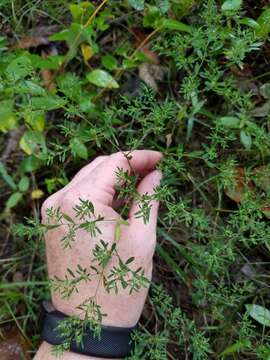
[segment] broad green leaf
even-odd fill
[[[37,95],[43,96],[47,94],[46,93],[45,89],[40,86],[32,81],[28,80],[26,80],[24,81],[19,83],[17,87],[16,88],[16,92],[20,94],[24,94]]]
[[[150,6],[148,7],[143,19],[143,26],[146,27],[151,27],[156,28],[160,27],[160,23],[163,21],[163,16],[157,6]]]
[[[122,65],[124,69],[128,69],[135,68],[137,65],[137,61],[134,59],[124,59],[122,63]]]
[[[135,10],[140,11],[144,9],[144,5],[145,1],[143,0],[128,0],[130,5],[135,9]]]
[[[5,73],[9,81],[15,81],[15,82],[26,77],[26,76],[31,74],[33,70],[32,64],[28,56],[27,56],[21,55],[23,56],[18,57],[12,61],[11,62],[7,67]]]
[[[223,356],[232,355],[230,354],[238,353],[246,348],[250,345],[250,341],[248,340],[242,340],[244,341],[239,341],[227,347],[220,355]]]
[[[110,19],[111,21],[113,17],[114,18],[115,15],[112,14],[111,10],[110,10],[107,8],[100,12],[98,17],[95,18],[95,24],[97,28],[99,31],[103,32],[109,28],[110,27],[109,22]]]
[[[22,192],[26,192],[29,188],[30,182],[29,177],[25,176],[23,176],[19,182],[18,186],[21,193]]]
[[[192,27],[186,24],[176,20],[172,19],[164,19],[161,23],[161,25],[162,29],[169,30],[174,30],[182,32],[186,32],[191,33],[192,31]]]
[[[92,111],[92,113],[95,108],[95,104],[89,99],[85,99],[80,102],[79,107],[82,112],[86,112],[86,113],[90,111]]]
[[[99,87],[113,89],[118,88],[119,86],[115,79],[107,72],[103,70],[96,69],[87,75],[87,80],[91,83]]]
[[[240,10],[242,5],[242,0],[226,0],[222,5],[221,9],[225,12],[236,11]]]
[[[5,131],[10,130],[16,127],[17,123],[14,111],[13,110],[13,102],[10,100],[0,101],[0,131],[7,132]]]
[[[41,132],[44,130],[45,124],[45,117],[43,112],[41,111],[31,111],[25,114],[25,121],[29,124],[31,125],[32,129],[37,131]]]
[[[260,92],[262,96],[266,99],[270,99],[270,83],[265,83],[267,84],[263,84],[260,88]]]
[[[6,206],[9,209],[15,207],[19,202],[22,198],[23,194],[19,192],[15,192],[17,193],[14,193],[9,197],[7,201]]]
[[[62,64],[64,60],[64,56],[57,55],[46,56],[48,57],[44,58],[36,54],[28,54],[28,58],[29,58],[33,67],[37,69],[48,69],[55,70],[59,68]]]
[[[93,31],[92,27],[87,28],[82,24],[74,22],[73,22],[68,29],[62,31],[56,34],[55,34],[49,38],[52,41],[61,41],[65,40],[68,44],[69,48],[68,52],[65,57],[65,61],[68,62],[77,55],[78,47],[79,47],[81,43],[85,43],[89,42],[89,43],[94,51],[95,50],[93,45],[92,42],[93,35]]]
[[[34,154],[36,155],[41,152],[46,152],[46,147],[45,138],[43,134],[37,131],[27,130],[23,135],[20,140],[20,146],[23,151],[27,154],[30,155]]]
[[[81,4],[70,4],[69,7],[74,22],[80,22],[84,11],[83,11],[84,9],[79,5]]]
[[[111,70],[115,70],[117,67],[117,61],[115,57],[109,54],[106,55],[101,58],[102,64],[106,69]]]
[[[58,77],[57,78],[57,84],[62,92],[69,98],[75,101],[80,103],[81,99],[82,89],[82,82],[79,77],[77,77],[74,73],[66,72],[66,73]]]
[[[156,2],[158,7],[163,14],[167,13],[170,8],[171,5],[169,0],[157,0]]]
[[[11,188],[14,190],[16,190],[17,187],[13,179],[8,173],[5,166],[1,161],[0,163],[0,175],[3,179],[10,187]]]
[[[254,29],[258,29],[259,27],[258,21],[257,23],[254,19],[247,17],[244,18],[239,21],[239,23],[250,27]]]
[[[251,136],[247,131],[242,129],[240,132],[240,138],[241,142],[243,145],[247,150],[250,150],[252,144],[252,140]]]
[[[61,30],[61,31],[54,34],[50,36],[49,35],[49,40],[52,41],[64,41],[68,39],[69,35],[69,29],[63,29],[65,30]]]
[[[265,9],[260,15],[257,20],[258,25],[259,23],[259,27],[256,31],[257,36],[259,37],[266,38],[270,32],[270,8]]]
[[[48,97],[36,97],[31,99],[31,104],[33,109],[46,110],[46,111],[53,110],[64,107],[67,101],[65,99],[58,97],[52,97],[46,96]]]
[[[125,43],[121,45],[120,44],[119,48],[116,49],[115,53],[120,56],[125,57],[127,57],[129,52],[131,49],[130,45],[127,43]]]
[[[79,157],[83,159],[87,159],[88,157],[88,153],[87,148],[83,142],[78,138],[73,138],[70,142],[70,146],[73,154],[75,157]]]
[[[270,311],[266,308],[262,306],[255,304],[246,304],[245,306],[248,313],[250,317],[251,317],[255,320],[261,324],[265,326],[270,327]]]
[[[29,173],[36,171],[40,166],[41,163],[39,159],[33,155],[31,155],[23,159],[23,160],[20,165],[20,171],[24,172]]]
[[[218,119],[218,124],[227,128],[230,128],[235,129],[239,128],[240,124],[240,119],[236,117],[232,116],[226,116]]]
[[[89,16],[93,11],[95,7],[91,2],[87,1],[83,1],[78,4],[71,4],[69,7],[71,13],[73,18],[74,22],[82,23],[86,22],[84,20],[89,17]]]

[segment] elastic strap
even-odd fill
[[[131,339],[131,334],[136,328],[136,326],[130,328],[126,328],[107,326],[102,326],[101,335],[100,340],[94,336],[93,332],[90,328],[86,328],[82,340],[82,345],[78,347],[75,341],[71,341],[70,351],[76,353],[91,356],[106,358],[120,358],[130,356],[133,346]],[[56,310],[51,302],[43,302],[43,323],[41,335],[42,339],[52,345],[59,345],[63,344],[65,340],[57,328],[61,320],[68,318],[66,315]]]

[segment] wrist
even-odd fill
[[[56,358],[52,353],[52,345],[51,345],[44,341],[41,345],[38,351],[33,360],[45,360],[43,359],[50,360],[56,360]],[[65,352],[61,358],[61,360],[109,360],[111,359],[100,358],[89,356],[82,355],[70,352]]]
[[[110,296],[103,296],[97,297],[97,303],[100,307],[101,312],[103,315],[101,321],[101,325],[106,326],[121,327],[125,328],[134,327],[138,323],[145,301],[146,295],[142,297],[137,293],[129,297],[128,299],[119,297],[119,294],[110,294]],[[79,308],[83,301],[88,296],[80,297],[76,296],[67,300],[62,299],[58,294],[52,294],[52,303],[56,310],[57,310],[69,317],[75,316],[83,320],[85,319],[85,312]],[[122,311],[122,310],[126,305],[127,300],[129,304],[131,311],[127,313]]]

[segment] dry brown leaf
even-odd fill
[[[170,133],[166,135],[166,148],[169,148],[172,142],[172,133]]]
[[[266,218],[270,219],[270,207],[262,207],[261,209],[262,213],[266,216]]]
[[[149,45],[146,44],[145,46],[140,49],[140,51],[144,53],[144,54],[151,63],[158,65],[159,63],[159,58],[157,54],[149,49]],[[141,29],[137,28],[132,28],[131,31],[132,33],[135,37],[135,45],[137,49],[143,42],[147,37],[147,36]]]
[[[148,63],[142,63],[139,67],[139,77],[156,92],[158,91],[157,81],[159,81],[163,79],[164,75],[164,67],[161,66]]]
[[[52,70],[48,69],[41,69],[41,76],[43,80],[44,86],[50,91],[54,91],[56,88],[56,86],[54,82],[54,73]],[[44,51],[42,51],[41,54],[42,57],[45,58],[49,55]]]
[[[40,36],[36,37],[31,36],[27,36],[22,38],[21,38],[15,46],[15,48],[25,49],[34,48],[35,48],[42,45],[48,45],[49,43],[48,39],[45,37]]]
[[[240,167],[237,167],[235,170],[235,182],[233,186],[225,189],[225,193],[229,198],[237,203],[240,203],[242,199],[245,189],[245,172],[244,168]]]

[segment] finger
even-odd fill
[[[70,182],[66,187],[68,188],[75,185],[86,177],[90,175],[90,174],[94,169],[108,158],[108,156],[100,156],[96,158],[91,162],[79,170],[79,172],[74,176]]]
[[[107,158],[109,157],[107,156],[99,156],[82,168],[80,170],[72,179],[68,184],[58,191],[49,197],[43,204],[41,212],[44,216],[46,209],[57,204],[58,201],[65,192],[76,185],[77,184],[84,178],[90,175],[91,172]]]
[[[136,231],[140,239],[140,234],[148,234],[150,233],[155,234],[158,214],[159,202],[156,200],[152,200],[149,202],[150,212],[149,217],[149,221],[147,222],[144,221],[143,217],[138,217],[138,213],[140,212],[141,208],[140,201],[134,200],[129,213],[130,231]],[[159,186],[162,178],[162,173],[156,170],[151,172],[142,179],[137,188],[139,195],[143,195],[145,194],[152,195],[155,193],[155,189]]]
[[[110,156],[95,168],[95,172],[91,174],[91,179],[84,178],[80,183],[80,191],[82,194],[89,195],[89,189],[94,189],[94,197],[101,203],[105,205],[112,205],[113,200],[115,193],[115,189],[117,185],[121,185],[118,180],[117,173],[119,169],[142,176],[153,170],[158,162],[162,158],[162,154],[160,152],[148,150],[137,150],[128,154],[128,159],[121,151]]]

